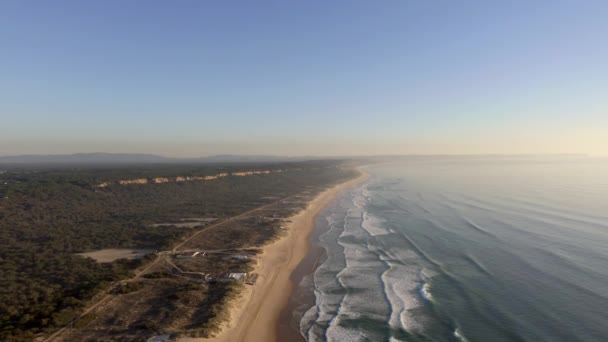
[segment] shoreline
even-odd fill
[[[289,218],[287,233],[268,245],[264,246],[254,270],[260,276],[255,286],[246,286],[238,298],[229,304],[230,320],[216,337],[210,338],[179,338],[178,341],[187,342],[277,341],[279,334],[279,325],[281,321],[281,316],[288,306],[294,287],[292,276],[296,269],[308,254],[311,248],[309,238],[314,231],[316,218],[322,209],[332,202],[338,193],[351,187],[366,179],[368,174],[358,168],[359,173],[357,177],[336,185],[323,191],[310,201],[305,209]]]
[[[315,220],[315,226],[307,239],[309,245],[309,249],[307,254],[301,261],[292,273],[290,279],[293,286],[290,297],[287,304],[283,309],[279,318],[277,329],[277,341],[305,342],[305,338],[300,333],[299,321],[296,316],[296,312],[300,310],[302,305],[309,305],[312,307],[315,303],[316,297],[313,291],[307,292],[300,292],[297,288],[304,278],[314,273],[320,264],[324,263],[327,258],[327,253],[324,247],[319,244],[319,237],[327,231],[317,224],[319,215]],[[332,203],[328,203],[324,208],[328,208]]]

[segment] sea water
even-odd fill
[[[529,158],[420,158],[368,167],[369,180],[341,194],[317,219],[318,228],[323,230],[317,241],[326,251],[326,258],[311,275],[304,277],[298,291],[314,291],[314,303],[307,305],[298,315],[301,335],[308,341],[608,341],[608,161],[585,158],[554,158],[549,160]]]

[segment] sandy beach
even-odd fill
[[[264,247],[263,252],[259,257],[255,270],[260,276],[255,286],[246,288],[238,299],[230,304],[230,310],[231,320],[219,335],[211,339],[199,338],[182,338],[178,341],[187,342],[217,341],[222,342],[249,341],[276,341],[278,321],[281,313],[289,301],[293,285],[290,279],[292,273],[307,254],[310,248],[308,238],[315,226],[315,219],[321,210],[332,201],[339,192],[352,186],[364,180],[368,176],[364,171],[358,177],[330,188],[321,193],[313,200],[309,204],[306,209],[291,218],[286,234],[276,241]]]

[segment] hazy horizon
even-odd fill
[[[538,157],[577,157],[598,158],[608,157],[604,155],[597,155],[582,153],[434,153],[422,154],[418,153],[404,154],[345,154],[341,155],[335,154],[320,155],[308,154],[293,155],[283,154],[233,153],[206,154],[182,156],[175,156],[151,152],[116,152],[94,151],[92,152],[54,153],[34,153],[12,154],[0,154],[0,158],[15,157],[39,157],[80,156],[93,156],[97,155],[118,156],[146,156],[180,160],[213,158],[218,157],[252,157],[285,158],[304,159],[308,158],[312,159],[317,158],[321,159],[342,158],[383,158],[426,157],[461,157],[465,158],[474,157],[506,157],[504,158],[515,157],[529,158]]]
[[[608,31],[607,2],[554,1],[491,3],[480,1],[453,2],[389,1],[378,3],[351,1],[291,3],[260,2],[248,3],[117,1],[91,2],[68,1],[43,3],[5,1],[0,4],[0,42],[3,52],[0,64],[0,155],[91,153],[150,153],[173,157],[194,157],[220,154],[314,156],[441,154],[550,154],[577,153],[608,156],[608,45],[604,44]]]
[[[81,144],[69,144],[54,146],[33,146],[29,148],[21,148],[26,144],[15,144],[15,149],[5,149],[12,144],[0,144],[0,157],[27,155],[60,155],[106,153],[113,154],[148,154],[171,158],[194,158],[224,155],[298,157],[345,157],[368,156],[413,156],[418,155],[425,156],[440,155],[469,156],[502,155],[508,156],[515,155],[584,155],[594,157],[608,157],[608,151],[599,150],[595,153],[591,153],[581,150],[570,150],[554,151],[541,149],[537,150],[513,150],[473,148],[456,149],[452,148],[438,149],[416,148],[411,145],[394,145],[376,149],[370,144],[354,144],[331,150],[331,144],[315,144],[314,148],[309,149],[311,144],[294,145],[290,146],[267,144],[258,145],[245,143],[209,144],[200,144],[188,145],[190,149],[184,149],[183,145],[165,144],[154,149],[154,145],[138,144],[139,148],[130,148],[130,144],[110,146],[104,145],[99,149],[92,147],[83,149]]]

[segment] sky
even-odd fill
[[[421,1],[86,1],[27,1],[0,0],[0,155],[93,152],[133,152],[188,157],[218,154],[337,155],[403,154],[578,153],[608,156],[608,1]]]

